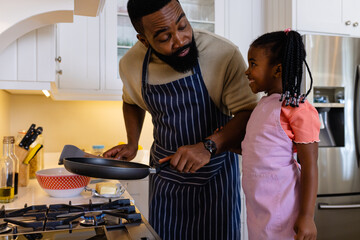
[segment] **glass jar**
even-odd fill
[[[15,192],[15,166],[13,158],[11,156],[11,151],[13,147],[15,142],[15,138],[12,136],[5,136],[3,139],[3,155],[1,159],[0,160],[0,202],[3,203],[8,203],[13,201],[14,200]]]
[[[25,135],[26,134],[26,130],[20,130],[22,131],[18,131],[18,133],[16,137],[15,144],[18,145],[19,145],[19,144]]]
[[[102,145],[93,145],[92,148],[92,154],[97,156],[101,156],[102,155],[104,151],[104,147],[106,146]]]

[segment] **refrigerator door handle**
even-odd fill
[[[350,204],[336,205],[332,205],[325,203],[319,203],[318,206],[319,209],[349,209],[360,208],[360,203],[358,204]]]
[[[355,147],[358,165],[359,168],[360,166],[360,139],[359,141],[360,133],[360,113],[359,109],[360,97],[360,71],[360,66],[359,64],[356,68],[355,80],[354,99],[354,125],[355,143]]]

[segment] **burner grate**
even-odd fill
[[[112,201],[110,198],[109,202],[103,203],[93,203],[90,199],[88,204],[76,205],[77,206],[72,205],[71,201],[67,204],[36,205],[30,206],[25,205],[23,209],[9,211],[5,211],[4,206],[0,209],[0,236],[3,234],[1,230],[2,228],[4,232],[12,231],[12,234],[21,233],[30,234],[34,232],[39,232],[64,229],[69,229],[69,231],[80,228],[86,228],[95,227],[102,224],[106,229],[119,229],[124,228],[127,224],[136,223],[141,223],[142,221],[140,213],[136,212],[136,209],[129,199],[120,199]]]

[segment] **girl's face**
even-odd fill
[[[245,73],[249,80],[249,85],[253,93],[266,92],[269,96],[273,93],[282,93],[281,67],[281,63],[274,66],[269,64],[269,56],[264,48],[250,47],[248,54],[248,62],[249,66]]]

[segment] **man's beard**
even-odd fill
[[[192,41],[192,42],[184,46],[179,49],[174,53],[172,55],[168,56],[161,54],[155,50],[150,46],[152,48],[152,52],[160,59],[169,65],[175,70],[181,73],[185,73],[192,69],[197,63],[198,53],[198,49],[197,49],[194,37],[193,36]],[[187,55],[182,57],[177,56],[184,50],[186,49],[189,48],[189,51]]]

